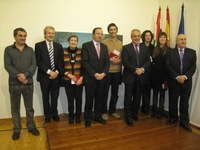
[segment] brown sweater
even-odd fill
[[[121,41],[117,39],[112,39],[109,38],[105,39],[101,42],[107,46],[109,53],[109,54],[115,50],[119,51],[120,53],[120,59],[121,57],[122,47],[122,43]],[[122,65],[120,60],[120,63],[116,64],[112,63],[110,63],[110,66],[109,73],[114,73],[121,72]]]

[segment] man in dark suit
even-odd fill
[[[55,35],[55,30],[52,26],[48,26],[44,28],[44,33],[45,41],[40,42],[35,44],[35,51],[37,63],[38,68],[37,79],[40,83],[42,94],[44,113],[45,119],[45,123],[50,122],[51,115],[56,122],[60,121],[60,119],[58,115],[57,106],[59,91],[60,81],[62,73],[63,67],[63,49],[61,45],[57,43],[53,42]],[[51,98],[49,98],[49,95],[51,95]],[[51,103],[49,102],[51,99]]]
[[[179,34],[181,35],[178,35],[176,40],[177,46],[177,48],[175,48],[168,53],[166,59],[167,70],[168,70],[170,76],[169,81],[169,117],[168,124],[173,124],[177,122],[178,118],[178,110],[177,106],[179,97],[180,97],[180,126],[186,130],[190,132],[192,131],[191,127],[189,125],[189,113],[188,115],[189,99],[190,95],[192,86],[192,77],[195,72],[196,68],[196,53],[193,49],[186,48],[186,36],[183,34]]]
[[[133,120],[138,120],[138,116],[137,116],[140,105],[142,88],[142,85],[144,85],[148,82],[148,78],[145,71],[150,67],[150,56],[146,46],[142,44],[140,44],[140,39],[141,35],[140,30],[136,29],[133,29],[131,33],[131,37],[132,41],[131,43],[124,46],[123,45],[122,56],[122,63],[124,67],[122,79],[125,84],[125,90],[124,107],[125,119],[128,126],[133,126]]]
[[[94,111],[94,121],[96,121],[102,124],[106,124],[106,121],[101,117],[103,109],[103,99],[105,84],[107,80],[108,71],[109,71],[110,62],[107,47],[103,44],[99,42],[102,40],[103,33],[102,29],[99,27],[93,29],[93,32],[92,36],[93,40],[89,42],[83,44],[82,49],[82,62],[84,78],[85,87],[86,93],[85,112],[84,116],[85,120],[85,125],[88,129],[91,125],[92,115],[93,101],[95,98]]]

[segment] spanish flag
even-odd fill
[[[155,33],[156,37],[156,41],[158,44],[158,38],[160,31],[160,27],[161,13],[161,7],[159,7],[158,15],[157,15],[156,28],[156,35]]]
[[[166,26],[165,31],[167,35],[167,45],[170,46],[170,18],[169,9],[167,6],[166,15]]]

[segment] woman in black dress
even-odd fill
[[[153,52],[152,59],[153,59],[152,72],[152,78],[153,96],[153,105],[151,117],[158,117],[156,118],[161,119],[163,115],[164,111],[165,93],[165,92],[167,89],[167,82],[168,74],[166,69],[165,60],[166,53],[171,49],[167,44],[167,35],[165,32],[161,32],[159,35],[159,40]],[[159,107],[158,104],[158,93],[160,97],[159,100]],[[158,109],[157,107],[158,105]]]

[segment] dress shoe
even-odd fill
[[[102,118],[107,121],[108,119],[108,114],[104,113],[103,115],[102,113]]]
[[[101,123],[99,124],[104,124],[104,125],[108,123],[102,118],[97,118],[99,119],[94,119],[94,121]]]
[[[171,125],[176,123],[178,121],[175,119],[169,119],[167,122],[167,124]]]
[[[36,129],[38,128],[34,128],[27,130],[35,136],[41,135],[40,134],[40,132]]]
[[[50,118],[45,118],[45,123],[49,123],[50,122]]]
[[[133,127],[133,123],[132,119],[127,119],[126,122],[127,125],[131,127]]]
[[[132,119],[133,117],[133,120],[138,121],[139,119],[137,115],[133,115]]]
[[[80,118],[76,118],[76,124],[80,124],[81,123],[81,119]]]
[[[117,113],[113,113],[109,115],[111,115],[111,116],[117,119],[120,119],[122,117]]]
[[[13,132],[12,139],[14,140],[18,140],[20,137],[20,132]]]
[[[154,112],[152,112],[151,117],[156,117],[156,113]]]
[[[54,115],[56,116],[52,116],[53,120],[56,122],[60,122],[60,119],[58,115]]]
[[[189,125],[189,124],[180,123],[180,126],[184,129],[189,132],[192,132],[192,129]]]
[[[147,110],[141,110],[141,112],[145,114],[149,114],[150,112]]]
[[[68,122],[70,124],[74,124],[74,118],[70,118]]]
[[[85,125],[86,128],[90,128],[91,126],[91,122],[90,121],[86,121],[85,124]]]

